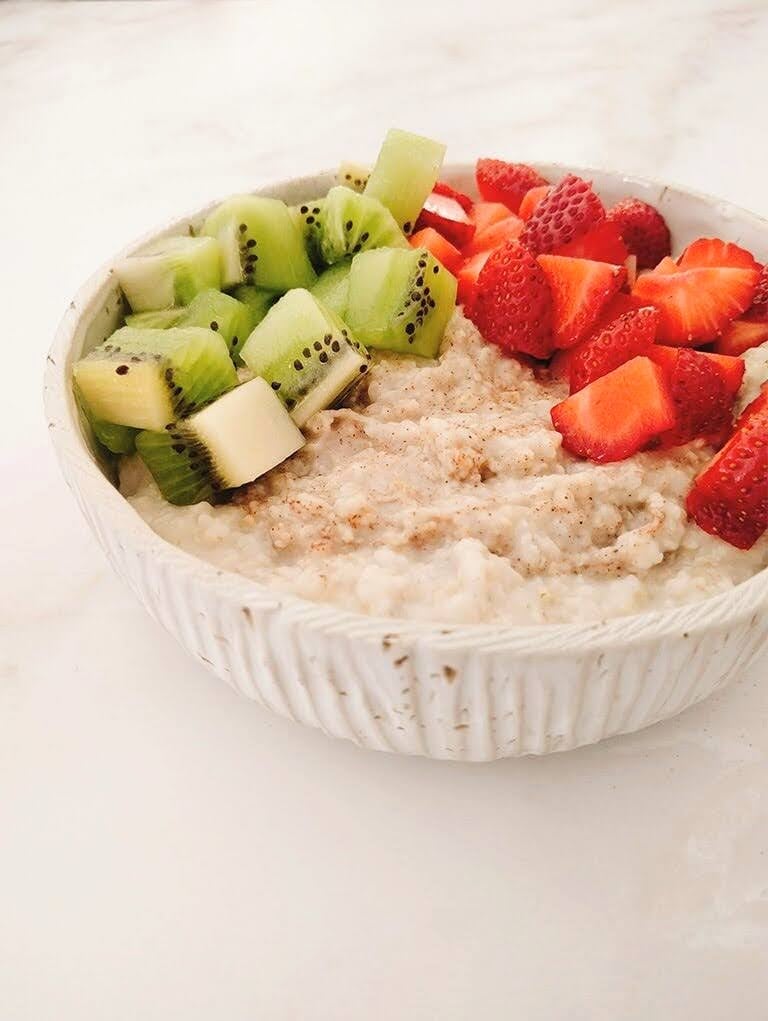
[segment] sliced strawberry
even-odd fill
[[[658,437],[656,445],[667,448],[687,443],[696,438],[727,437],[732,426],[732,412],[735,393],[727,385],[725,375],[717,363],[706,354],[683,348],[667,348],[657,345],[648,354],[664,371],[676,409],[676,423],[670,430]]]
[[[687,500],[687,512],[703,530],[722,539],[740,549],[749,550],[768,528],[768,385],[764,385],[760,394],[744,412],[738,421],[733,436],[694,483]]]
[[[752,321],[761,322],[768,322],[768,263],[762,267],[758,281],[753,302],[747,313],[748,318]]]
[[[455,189],[446,183],[438,180],[433,187],[433,193],[452,198],[461,205],[465,212],[469,213],[473,206],[473,200],[467,195]]]
[[[473,207],[470,214],[470,218],[475,225],[477,233],[481,233],[494,224],[508,218],[513,215],[509,207],[499,202],[477,202]]]
[[[648,302],[643,302],[630,293],[619,290],[605,306],[593,328],[595,332],[604,328],[625,313],[645,307],[651,307]]]
[[[551,186],[544,184],[532,188],[527,191],[520,204],[518,215],[525,220],[529,219],[539,203],[548,192]]]
[[[700,238],[690,244],[677,261],[680,269],[705,268],[709,267],[724,268],[741,268],[753,270],[759,272],[761,268],[748,251],[733,243],[725,242],[717,238]]]
[[[637,356],[647,354],[653,346],[659,317],[658,311],[650,306],[637,310],[627,312],[573,349],[569,365],[570,393],[575,393],[587,386],[596,379],[606,375]]]
[[[630,289],[634,286],[635,281],[637,278],[637,258],[635,254],[630,254],[625,261],[625,265],[627,272],[627,283]]]
[[[669,230],[665,220],[655,207],[637,198],[626,198],[615,205],[606,214],[608,220],[616,224],[630,253],[636,255],[638,269],[653,268],[663,257],[671,254],[671,242]]]
[[[745,319],[738,319],[728,325],[714,345],[714,351],[722,355],[741,356],[747,351],[764,343],[768,342],[768,322],[758,322]]]
[[[510,214],[504,219],[494,223],[481,231],[477,232],[470,242],[464,246],[463,253],[467,258],[483,251],[489,251],[498,247],[506,241],[518,238],[525,223],[517,216]]]
[[[451,273],[456,275],[461,267],[463,262],[462,253],[433,228],[427,227],[412,235],[409,239],[410,244],[416,248],[425,248]]]
[[[539,358],[547,358],[553,351],[552,318],[552,296],[543,269],[526,248],[516,241],[509,241],[490,254],[479,275],[475,295],[470,307],[470,316],[486,339],[509,351],[518,351]]]
[[[458,302],[464,305],[465,314],[468,315],[476,293],[479,275],[491,252],[489,251],[479,253],[466,261],[460,269],[457,275],[458,282],[457,297]]]
[[[537,257],[552,291],[554,311],[554,326],[555,346],[561,348],[571,347],[580,341],[592,328],[608,302],[623,284],[625,277],[625,267],[583,259],[545,254]]]
[[[563,436],[563,446],[572,453],[599,463],[623,460],[645,447],[649,441],[675,424],[675,408],[662,369],[646,357],[638,356],[600,378],[554,407],[551,412],[554,427]]]
[[[547,184],[546,180],[533,168],[525,164],[508,163],[502,160],[485,158],[477,160],[476,169],[476,180],[479,193],[484,200],[503,203],[516,213],[524,196],[531,188]]]
[[[729,322],[743,313],[751,304],[758,275],[756,271],[745,268],[721,268],[709,267],[668,271],[665,266],[639,276],[632,291],[636,297],[659,308],[661,315],[658,337],[660,342],[680,346],[696,346],[713,340],[725,329]]]
[[[572,348],[570,349],[561,349],[555,352],[549,363],[550,375],[552,379],[568,383],[570,378],[570,365],[574,353],[579,348]]]
[[[415,229],[420,230],[426,227],[431,227],[440,233],[455,246],[461,248],[470,241],[474,235],[476,227],[458,201],[448,196],[441,195],[433,191],[427,198],[416,222]]]
[[[674,274],[679,272],[679,268],[675,260],[669,256],[665,256],[651,272],[662,275],[667,274]]]
[[[537,254],[544,252],[552,252],[556,247],[571,243],[605,219],[605,211],[602,203],[593,190],[590,183],[572,174],[568,174],[543,197],[528,220],[520,240]]]
[[[702,359],[714,366],[721,372],[726,386],[730,395],[735,398],[741,386],[745,370],[745,364],[743,359],[702,351],[693,351],[697,358]],[[658,364],[662,366],[669,375],[674,371],[678,363],[678,354],[685,349],[655,344],[649,353],[650,357]]]
[[[616,224],[604,221],[571,242],[557,247],[553,250],[553,254],[566,255],[572,257],[577,257],[615,264],[625,264],[629,254],[628,250],[622,239]]]

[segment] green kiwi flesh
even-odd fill
[[[148,246],[139,254],[122,259],[115,264],[114,271],[133,312],[153,311],[188,305],[199,291],[211,288],[219,289],[221,285],[221,258],[218,243],[211,237],[178,236],[165,238]]]
[[[364,194],[379,200],[389,209],[406,234],[410,234],[427,197],[436,183],[446,150],[443,144],[415,134],[398,129],[389,129],[365,188]]]

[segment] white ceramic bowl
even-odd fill
[[[70,382],[72,362],[116,328],[120,311],[119,289],[108,265],[85,283],[65,315],[48,358],[45,404],[53,441],[66,479],[116,572],[125,579],[150,612],[194,656],[241,693],[284,716],[373,749],[473,761],[569,749],[643,727],[673,715],[711,694],[765,652],[768,642],[768,570],[724,595],[669,611],[644,614],[586,626],[453,626],[361,616],[288,596],[194,558],[155,535],[117,491],[89,447],[72,398]],[[540,163],[541,173],[555,181],[570,169],[591,180],[607,204],[629,193],[653,202],[667,218],[677,247],[698,236],[715,234],[742,243],[760,258],[768,259],[768,221],[711,197],[612,172]],[[333,181],[331,172],[262,188],[261,192],[294,203],[324,193]],[[153,240],[200,224],[207,209],[176,221],[129,247],[124,255]],[[454,165],[445,169],[445,179],[471,192],[473,167]]]

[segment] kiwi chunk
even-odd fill
[[[317,198],[289,208],[291,215],[301,232],[309,259],[316,270],[323,269],[324,263],[319,245],[319,219],[325,200],[324,198]]]
[[[369,356],[340,319],[305,289],[295,289],[282,297],[252,333],[241,353],[245,363],[252,371],[266,380],[284,403],[297,425],[302,426],[315,412],[325,409],[341,399],[368,370]]]
[[[234,287],[231,291],[231,296],[249,308],[251,316],[252,329],[264,318],[267,312],[278,299],[280,295],[276,292],[265,290],[251,285],[241,284]]]
[[[122,289],[134,313],[187,305],[202,290],[210,288],[219,289],[221,285],[220,254],[218,245],[212,238],[182,236],[166,238],[149,245],[139,254],[120,260],[114,268]]]
[[[411,249],[380,249],[355,255],[349,278],[349,290],[346,320],[357,337],[370,347],[433,358],[438,354],[444,331],[455,305],[457,281],[425,248]]]
[[[370,174],[370,168],[365,165],[349,161],[343,161],[339,166],[336,177],[337,183],[358,192],[362,192],[367,184]]]
[[[165,330],[137,329],[124,326],[74,365],[74,379],[93,419],[139,429],[163,429],[166,424],[195,410],[237,383],[237,378],[225,340],[214,331],[200,328],[172,328]]]
[[[223,286],[228,288],[241,283],[247,283],[275,291],[284,292],[295,287],[309,287],[314,283],[315,273],[308,258],[300,228],[284,202],[271,198],[245,195],[229,198],[210,213],[203,226],[203,234],[216,238],[221,248]]]
[[[151,473],[166,500],[177,505],[219,500],[225,491],[252,481],[284,460],[304,445],[304,438],[273,391],[263,379],[256,378],[237,387],[185,420],[173,423],[161,431],[141,431],[136,438],[137,451]]]
[[[226,342],[230,351],[230,355],[234,359],[256,323],[249,307],[235,298],[216,290],[208,289],[199,293],[186,308],[143,313],[127,317],[126,324],[138,328],[201,327],[220,333]]]
[[[342,186],[336,186],[329,191],[322,208],[317,227],[317,243],[323,262],[330,265],[361,251],[381,247],[407,247],[408,242],[389,211],[376,199],[352,191]]]
[[[132,454],[135,450],[135,438],[137,431],[132,428],[103,421],[94,417],[78,386],[75,384],[73,389],[76,402],[81,413],[96,438],[111,454]]]
[[[347,257],[330,267],[320,274],[317,281],[310,291],[324,306],[342,319],[345,319],[349,287],[349,276],[353,257]]]
[[[431,192],[438,177],[446,149],[445,145],[422,136],[398,129],[390,129],[386,136],[373,169],[366,185],[364,194],[378,199],[389,209],[406,234],[410,234],[427,197]]]

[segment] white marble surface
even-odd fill
[[[712,191],[768,215],[768,141],[761,102],[767,80],[768,10],[764,0],[474,4],[454,2],[284,3],[105,3],[0,5],[0,202],[4,371],[0,440],[0,701],[0,1016],[4,1021],[265,1020],[468,1021],[514,1017],[532,1021],[762,1021],[768,984],[768,663],[681,718],[631,737],[563,756],[472,767],[368,754],[285,722],[237,698],[172,644],[113,577],[58,476],[42,421],[39,376],[56,321],[79,283],[116,248],[162,219],[216,195],[352,157],[371,158],[386,127],[396,123],[444,138],[454,158],[499,154],[618,166]]]

